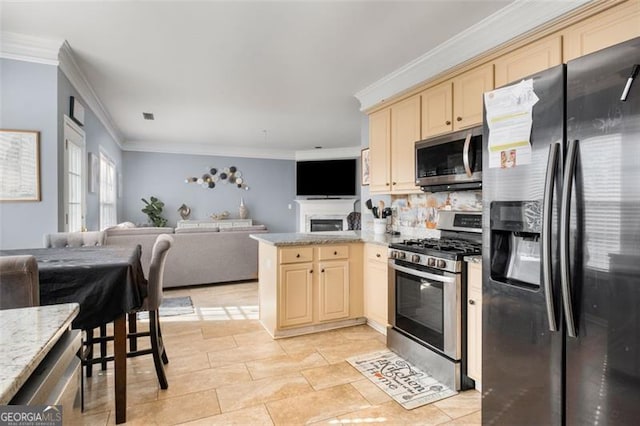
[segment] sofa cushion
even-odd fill
[[[219,232],[219,228],[217,227],[204,227],[200,228],[198,227],[194,227],[192,228],[176,228],[175,231],[176,234],[193,233],[200,233],[215,232]]]
[[[254,226],[238,227],[221,228],[219,232],[239,232],[256,231],[265,230],[267,226],[263,225],[252,225]]]

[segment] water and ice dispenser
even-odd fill
[[[492,280],[513,285],[535,288],[540,287],[540,252],[541,214],[541,203],[537,201],[495,201],[490,204],[490,227],[491,237],[490,272]]]

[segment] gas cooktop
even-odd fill
[[[400,243],[391,244],[390,247],[413,252],[427,254],[432,251],[446,252],[448,253],[466,255],[473,255],[481,253],[481,243],[479,242],[465,240],[461,239],[444,238],[442,239],[413,239],[405,240]]]

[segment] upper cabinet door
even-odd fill
[[[563,61],[567,62],[573,59],[640,36],[640,1],[632,0],[573,25],[562,32],[563,40]]]
[[[432,136],[452,131],[453,127],[452,118],[453,108],[452,104],[453,100],[452,95],[452,82],[448,81],[444,83],[428,89],[421,93],[422,111],[422,126],[421,139],[425,139]]]
[[[389,107],[369,115],[369,145],[370,151],[369,156],[370,188],[370,192],[389,192],[391,188],[390,185],[390,149],[391,127],[391,111]]]
[[[527,76],[552,67],[562,63],[562,47],[561,36],[556,34],[516,50],[499,58],[495,62],[495,86],[500,87],[504,85],[518,80]]]
[[[494,89],[494,76],[493,63],[492,64],[476,68],[460,75],[453,80],[453,103],[454,111],[453,130],[457,130],[481,124],[483,120],[483,93]]]
[[[391,193],[395,192],[420,191],[415,185],[415,142],[421,139],[421,134],[420,130],[421,122],[421,114],[420,95],[415,96],[393,105],[391,109]]]

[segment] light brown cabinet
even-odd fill
[[[370,192],[375,193],[402,193],[419,192],[419,188],[415,187],[415,159],[414,144],[421,138],[420,125],[421,116],[420,111],[420,97],[417,95],[373,114],[369,117],[370,177]]]
[[[555,34],[500,57],[494,62],[495,68],[495,86],[500,87],[509,83],[514,82],[527,76],[552,67],[562,63],[562,40],[560,34]]]
[[[471,70],[443,83],[421,92],[422,102],[422,139],[449,132],[481,124],[483,119],[483,103],[482,96],[484,92],[494,89],[493,63]]]
[[[480,263],[469,263],[468,269],[467,292],[467,356],[468,360],[467,367],[467,375],[476,381],[478,386],[482,379],[482,267]]]
[[[364,264],[364,285],[365,315],[369,324],[374,328],[381,332],[386,333],[386,328],[388,324],[388,278],[387,247],[370,243],[365,245]]]
[[[298,334],[322,329],[325,324],[333,328],[337,322],[344,321],[346,325],[354,325],[359,318],[360,323],[364,322],[363,312],[362,265],[362,244],[332,244],[277,247],[260,241],[259,248],[259,276],[260,320],[268,331],[275,337]]]
[[[568,61],[622,42],[640,36],[640,0],[630,0],[616,7],[607,10],[573,25],[562,31],[563,41],[563,57],[564,63]]]

